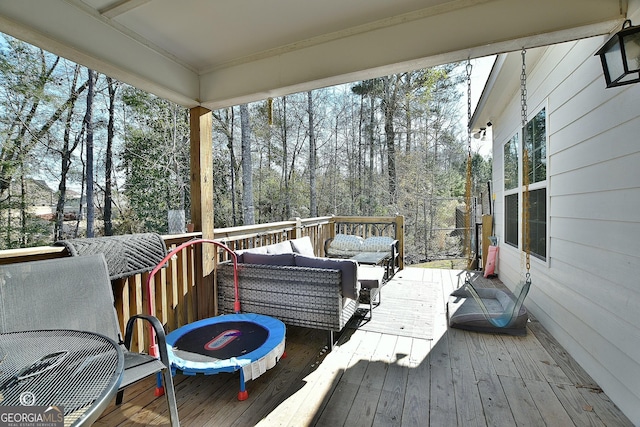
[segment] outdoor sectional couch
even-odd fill
[[[357,309],[359,292],[357,277],[358,264],[353,260],[315,257],[309,237],[304,237],[275,244],[238,252],[239,297],[242,312],[251,312],[271,316],[279,319],[286,324],[330,331],[330,342],[333,343],[333,333],[342,330]],[[222,262],[217,266],[218,308],[221,314],[232,313],[234,308],[233,266],[232,262]]]

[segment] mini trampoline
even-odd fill
[[[240,371],[240,389],[237,400],[245,400],[249,397],[245,387],[245,382],[256,378],[275,366],[279,359],[284,357],[286,328],[283,322],[272,317],[253,313],[240,313],[240,308],[237,271],[237,259],[235,253],[221,243],[206,239],[196,239],[185,243],[172,250],[156,267],[149,276],[147,283],[147,290],[150,296],[152,279],[156,272],[161,269],[171,257],[186,247],[200,243],[211,243],[229,252],[233,258],[234,268],[235,302],[234,309],[235,313],[205,319],[188,324],[169,333],[166,338],[173,376],[179,372],[185,375],[194,375],[199,374],[212,375],[224,372],[230,373]],[[150,353],[157,352],[157,345],[152,334]]]

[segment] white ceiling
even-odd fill
[[[145,90],[189,107],[200,105],[213,109],[306,90],[477,57],[608,33],[618,27],[625,16],[628,0],[209,0],[1,0],[0,5],[0,31],[4,32]]]

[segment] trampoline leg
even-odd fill
[[[159,371],[156,375],[156,388],[154,392],[154,394],[156,397],[164,395],[164,388],[162,380],[162,375]]]
[[[328,346],[329,351],[331,351],[333,350],[335,341],[334,332],[333,330],[329,330],[329,334],[328,341],[329,339]]]
[[[248,393],[245,388],[245,381],[243,368],[240,368],[240,390],[238,393],[238,397],[237,397],[239,401],[243,401],[248,399]]]

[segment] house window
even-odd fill
[[[518,247],[519,241],[518,231],[519,227],[519,202],[518,198],[519,184],[519,154],[518,141],[519,135],[515,134],[504,146],[504,178],[505,200],[505,242],[510,245]]]
[[[518,136],[516,133],[504,146],[504,190],[512,190],[518,188],[518,171],[519,167]]]
[[[527,151],[527,155],[525,159],[518,143],[518,134],[514,135],[504,146],[504,157],[505,243],[526,250],[523,246],[524,239],[519,234],[520,219],[522,215],[521,208],[523,204],[524,190],[523,163],[528,161],[529,171],[529,223],[530,243],[529,248],[533,256],[542,259],[546,259],[547,221],[547,209],[546,204],[547,196],[546,185],[547,175],[546,171],[547,155],[546,109],[542,108],[526,125],[526,139],[523,144]]]
[[[518,193],[505,196],[505,242],[513,246],[518,247],[519,208],[518,203]]]
[[[530,190],[529,194],[530,210],[530,250],[532,255],[546,260],[546,188],[542,188],[535,190]]]
[[[528,152],[529,156],[528,160],[529,164],[529,182],[532,184],[546,180],[546,110],[542,109],[532,120],[528,122],[527,127],[525,146]]]

